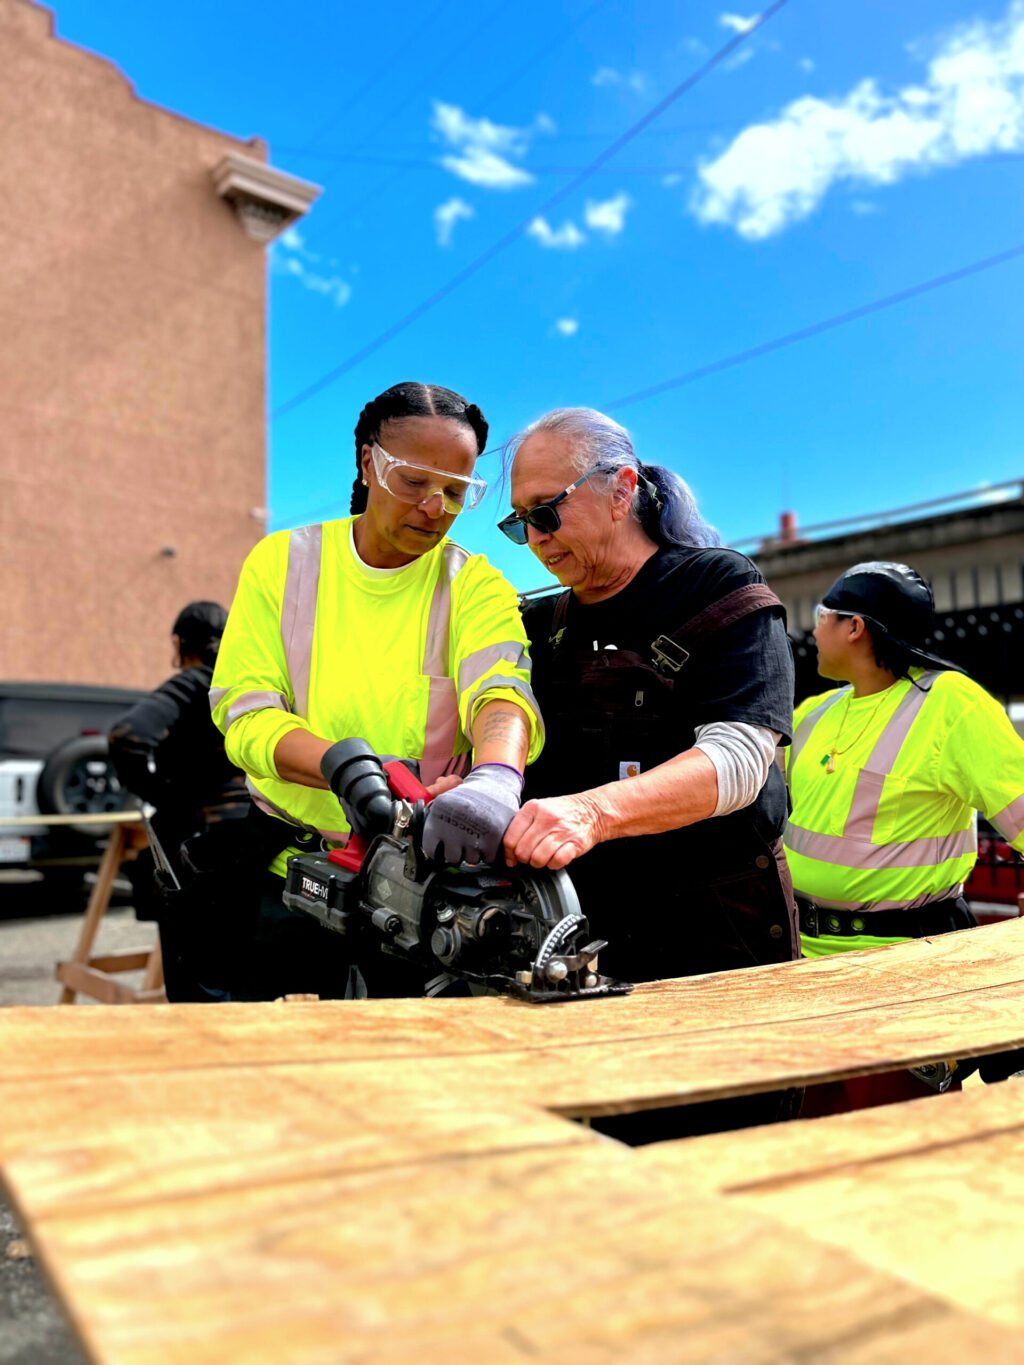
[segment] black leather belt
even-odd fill
[[[883,937],[921,938],[976,926],[977,921],[962,896],[953,896],[918,909],[871,911],[856,911],[820,907],[806,897],[796,895],[801,932],[809,937],[829,936],[848,937],[867,935]]]

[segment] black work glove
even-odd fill
[[[440,856],[446,864],[495,862],[501,849],[504,833],[519,809],[524,777],[515,769],[500,762],[477,765],[458,787],[433,799],[427,807],[422,844],[424,856],[432,860]]]

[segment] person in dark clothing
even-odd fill
[[[218,1000],[221,994],[210,977],[217,974],[217,957],[228,945],[218,941],[218,921],[190,888],[190,875],[181,858],[181,843],[223,821],[245,819],[250,806],[242,773],[227,760],[222,737],[210,716],[209,687],[227,611],[218,603],[199,601],[185,607],[174,622],[172,639],[175,674],[113,725],[108,737],[110,756],[122,785],[155,809],[151,823],[162,849],[184,890],[165,900],[155,882],[152,850],[147,850],[130,869],[138,917],[158,921],[168,999],[173,1002]]]
[[[515,441],[510,485],[514,511],[499,526],[515,543],[528,544],[566,591],[527,603],[523,612],[533,660],[533,686],[546,723],[546,749],[526,774],[525,803],[505,833],[506,860],[568,870],[594,935],[610,943],[601,955],[601,972],[636,982],[782,962],[800,956],[794,900],[781,840],[787,813],[786,787],[774,759],[777,745],[790,743],[794,679],[783,609],[749,558],[719,546],[682,480],[665,468],[640,463],[623,427],[591,409],[566,409],[544,416]],[[762,1096],[674,1114],[669,1122],[638,1114],[608,1127],[629,1141],[764,1121],[791,1113],[791,1096]]]

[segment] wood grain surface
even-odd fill
[[[1024,1360],[1015,1191],[1023,1179],[1024,1082],[858,1114],[629,1150],[564,1117],[697,1101],[1024,1045],[1024,924],[1014,922],[831,960],[648,985],[629,998],[536,1008],[496,999],[8,1010],[0,1012],[0,1155],[4,1184],[91,1357],[108,1365],[448,1361],[571,1361],[854,1362]]]
[[[991,1087],[979,1086],[941,1097],[820,1119],[664,1144],[645,1150],[640,1159],[706,1190],[727,1195],[790,1226],[857,1253],[869,1263],[890,1270],[998,1322],[1024,1329],[1024,1238],[1021,1193],[1024,1176],[1024,1080],[1013,1080]]]
[[[1024,1045],[1024,920],[835,958],[640,986],[632,997],[528,1008],[507,999],[370,1001],[244,1005],[151,1007],[114,1018],[93,1007],[56,1027],[47,1010],[10,1009],[2,1021],[9,1045],[0,1050],[0,1080],[252,1065],[328,1064],[348,1074],[343,1084],[365,1085],[386,1060],[396,1086],[442,1093],[464,1083],[491,1088],[567,1115],[595,1116],[814,1083],[955,1056],[966,1057]]]

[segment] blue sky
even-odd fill
[[[117,0],[57,0],[57,32],[118,62],[141,96],[240,136],[265,136],[275,165],[320,183],[325,192],[308,217],[270,253],[269,406],[273,412],[381,334],[522,221],[531,228],[435,307],[331,385],[270,423],[270,503],[274,527],[346,512],[355,464],[351,431],[363,402],[398,379],[425,379],[458,389],[484,408],[495,444],[548,408],[575,403],[600,407],[703,365],[1024,243],[1024,4],[942,0],[793,0],[551,213],[537,220],[541,205],[759,12],[664,0],[422,4],[281,6],[188,0],[160,7]],[[613,412],[632,431],[641,458],[679,470],[727,542],[772,529],[782,508],[793,507],[804,524],[891,507],[1024,475],[1021,319],[1024,315],[1024,257],[821,336]],[[457,524],[456,538],[493,559],[522,588],[544,585],[547,575],[493,530],[508,500],[500,491]],[[498,460],[480,471],[498,482]]]

